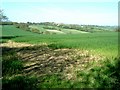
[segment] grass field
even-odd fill
[[[6,25],[4,26],[3,26],[1,30],[2,30],[2,36],[20,36],[33,35],[37,35],[35,34],[34,33],[23,30],[19,29],[12,25]]]
[[[44,34],[38,34],[18,29],[13,26],[4,26],[2,29],[2,41],[4,45],[3,48],[3,53],[2,57],[3,57],[2,61],[3,65],[2,64],[3,72],[3,89],[8,90],[7,86],[11,89],[18,89],[22,87],[24,89],[22,90],[31,89],[33,90],[41,88],[115,88],[119,88],[120,84],[120,79],[119,77],[120,73],[119,68],[120,66],[119,57],[117,57],[118,53],[118,32],[100,32],[90,33],[68,34],[54,34],[50,35]],[[35,45],[36,46],[29,46],[29,44]],[[6,43],[4,43],[8,41],[9,40],[13,40]],[[29,42],[28,46],[25,44]],[[28,47],[23,47],[23,46],[27,46]]]
[[[35,36],[33,35],[37,36],[38,35],[39,37],[39,34],[34,33],[23,30],[19,29],[12,25],[4,25],[6,26],[2,26],[0,30],[1,34],[1,37],[0,42],[5,42],[10,39],[17,37],[28,36],[32,36],[30,35]],[[3,39],[3,40],[2,41],[2,39]]]
[[[38,34],[22,30],[17,29],[13,26],[4,26],[3,29],[3,36],[21,36],[19,37],[13,38],[11,39],[17,42],[24,42],[28,43],[37,44],[47,43],[50,47],[57,48],[71,48],[84,49],[96,51],[96,53],[105,55],[110,57],[117,56],[118,52],[118,33],[116,32],[109,32],[93,33],[84,33],[86,34],[82,33],[73,35],[75,34],[62,35],[64,34],[60,35],[48,35]],[[3,40],[4,42],[4,39]]]

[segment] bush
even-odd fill
[[[23,23],[14,23],[15,27],[18,28],[25,30],[30,31],[29,24]]]

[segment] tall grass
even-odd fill
[[[2,51],[3,51],[2,55],[3,53],[2,58],[2,78],[3,76],[2,81],[2,90],[18,90],[16,89],[21,90],[19,89],[26,90],[31,90],[29,89],[34,90],[36,87],[36,85],[38,81],[36,77],[26,76],[24,75],[23,68],[23,63],[20,58],[21,57],[18,57],[15,51],[13,50],[15,49],[8,51],[6,50],[8,49],[3,48]]]

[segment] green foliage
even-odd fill
[[[7,73],[12,74],[18,73],[23,69],[22,64],[23,63],[19,60],[18,59],[15,55],[11,56],[10,55],[7,57],[8,56],[4,57],[3,56],[2,67],[3,76],[7,74]]]
[[[36,77],[24,76],[23,71],[23,62],[21,60],[16,54],[15,50],[13,49],[10,50],[10,48],[5,48],[5,46],[2,50],[2,55],[3,53],[2,58],[2,76],[3,74],[2,83],[2,90],[18,90],[16,89],[20,90],[19,89],[25,90],[32,89],[30,90],[35,90],[37,85],[35,85],[39,82],[38,81]]]
[[[111,81],[106,82],[108,83],[112,83],[112,87],[115,88],[117,88],[117,90],[120,86],[120,69],[119,71],[120,63],[120,57],[118,58],[116,58],[112,60],[109,60],[104,63],[106,67],[105,72],[105,74],[107,74],[109,79],[110,77],[111,79]],[[105,68],[105,67],[104,66],[104,68]]]
[[[41,82],[38,84],[38,88],[72,88],[72,82],[71,82],[67,80],[63,80],[61,75],[59,74],[55,74],[57,75],[48,75],[41,78]]]
[[[7,48],[3,48],[2,51],[3,54],[2,59],[2,70],[3,76],[10,75],[14,74],[21,73],[22,69],[23,69],[23,65],[21,59],[20,61],[17,55],[16,55],[14,51],[9,51],[11,52],[7,51],[6,52]]]
[[[13,22],[0,22],[0,25],[13,25]]]
[[[103,62],[98,62],[102,64],[101,66],[96,65],[91,68],[90,70],[86,70],[81,72],[78,72],[77,76],[83,79],[80,81],[80,83],[78,80],[79,84],[79,86],[76,86],[80,88],[81,86],[80,87],[81,82],[83,85],[82,87],[87,87],[92,88],[90,87],[95,88],[111,88],[118,89],[120,86],[120,79],[119,74],[120,76],[120,70],[119,72],[118,67],[120,67],[120,60],[119,58],[116,58],[112,59],[108,59]]]
[[[14,26],[17,28],[19,28],[23,30],[30,31],[29,24],[25,23],[14,23]]]
[[[25,76],[17,76],[10,79],[8,78],[3,78],[2,83],[3,84],[2,87],[3,90],[18,90],[16,89],[20,90],[22,89],[23,90],[35,90],[38,88],[36,87],[38,82],[37,78],[33,77]]]
[[[28,24],[24,23],[19,23],[18,26],[19,24],[19,28],[25,29],[24,28],[28,27]]]

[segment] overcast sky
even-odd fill
[[[107,25],[117,25],[118,23],[118,0],[17,0],[3,0],[1,4],[2,5],[2,9],[4,9],[4,12],[8,17],[11,21],[24,22],[54,22],[61,23],[82,24]]]

